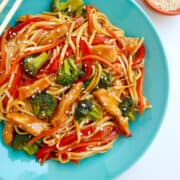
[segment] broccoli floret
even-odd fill
[[[75,115],[74,113],[75,119],[79,122],[80,122],[85,119],[89,118],[93,120],[97,120],[100,119],[102,112],[98,105],[97,105],[90,100],[83,100],[79,102],[75,110]]]
[[[39,148],[38,144],[36,143],[34,143],[34,144],[30,146],[27,144],[28,142],[32,137],[33,136],[29,134],[25,135],[21,135],[16,133],[13,140],[12,146],[14,150],[24,150],[28,155],[32,155],[36,153]]]
[[[65,1],[57,0],[53,0],[52,3],[52,11],[55,12],[62,12],[63,14],[70,15],[74,14],[79,16],[80,15],[79,12],[84,12],[82,11],[81,10],[84,4],[83,0],[68,0],[64,2]]]
[[[135,118],[135,105],[133,99],[131,97],[128,97],[124,98],[122,102],[120,104],[120,106],[119,106],[122,112],[122,114],[124,117],[128,117],[129,119],[133,121]]]
[[[38,118],[47,120],[53,117],[55,110],[57,106],[57,103],[54,97],[51,95],[45,92],[43,92],[38,94],[37,94],[33,97],[32,97],[30,101],[32,106],[32,109],[34,113]]]
[[[34,55],[29,56],[24,59],[23,64],[23,68],[24,70],[29,76],[34,77],[35,77],[37,73],[46,62],[47,62],[48,58],[48,54],[45,52],[44,52],[39,55],[34,56]]]
[[[74,81],[78,79],[81,74],[81,69],[75,64],[73,59],[71,58],[69,58],[65,60],[62,67],[60,68],[56,81],[57,83],[65,86],[71,85]]]
[[[23,135],[15,134],[12,144],[13,149],[18,150],[24,149],[23,148],[23,146],[27,144],[27,142],[33,137],[31,135],[27,134],[28,135]]]
[[[112,74],[105,71],[103,71],[101,75],[100,80],[98,84],[98,88],[102,88],[106,89],[111,86],[112,82]]]
[[[35,143],[30,146],[27,144],[24,145],[22,149],[29,155],[33,155],[37,152],[39,148],[38,144]]]
[[[96,90],[102,88],[106,89],[111,86],[112,82],[112,74],[107,72],[103,71],[101,75],[100,80],[98,84],[95,88],[94,90]],[[93,78],[91,76],[91,78],[85,81],[84,82],[84,88],[87,88],[91,82]]]

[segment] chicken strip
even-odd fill
[[[11,145],[11,144],[13,140],[13,138],[14,128],[12,124],[6,121],[5,120],[5,125],[3,131],[3,139],[6,145]]]
[[[33,117],[26,114],[18,113],[12,112],[14,113],[8,113],[7,115],[8,121],[17,125],[24,130],[31,134],[35,136],[39,135],[41,132],[48,129],[48,127],[47,123],[43,122],[43,121]]]
[[[67,94],[62,97],[62,99],[59,104],[57,108],[57,110],[55,116],[51,122],[52,122],[53,126],[55,126],[55,127],[60,125],[61,123],[61,122],[65,121],[68,115],[68,113],[72,106],[80,96],[82,89],[82,87],[83,85],[81,81],[80,83],[78,83],[73,86],[72,87]]]
[[[108,91],[104,89],[100,89],[96,91],[93,94],[95,98],[104,108],[110,115],[114,116],[117,121],[119,125],[119,129],[122,134],[126,136],[130,136],[131,134],[129,130],[128,120],[124,119],[122,116],[122,114],[118,106],[118,103],[114,97],[110,95]]]

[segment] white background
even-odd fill
[[[169,68],[170,84],[169,102],[163,124],[157,136],[153,143],[141,159],[128,170],[119,177],[118,176],[117,180],[180,180],[180,15],[171,17],[158,14],[151,10],[144,4],[143,0],[135,0],[144,10],[148,15],[152,21],[161,39],[165,49],[168,61]]]

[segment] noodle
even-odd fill
[[[137,112],[141,114],[146,109],[152,107],[143,94],[144,67],[145,55],[144,38],[127,38],[123,30],[113,25],[104,14],[92,6],[87,6],[91,11],[86,10],[87,16],[76,17],[58,12],[46,12],[43,14],[22,16],[18,18],[19,24],[14,28],[6,30],[1,43],[0,60],[0,65],[4,66],[0,73],[0,118],[5,123],[5,127],[4,131],[8,132],[8,127],[10,135],[3,133],[3,138],[6,144],[13,146],[16,135],[29,138],[27,143],[30,147],[33,143],[39,147],[35,157],[43,164],[48,158],[64,163],[71,161],[76,162],[82,159],[99,153],[103,153],[112,148],[113,144],[119,135],[131,136],[128,125],[130,120],[134,118]],[[40,65],[41,59],[43,62],[39,69],[28,74],[34,67],[30,66],[31,70],[27,69],[26,63],[30,63],[35,58]],[[93,27],[92,32],[88,29]],[[63,72],[67,75],[62,76]]]

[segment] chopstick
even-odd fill
[[[6,16],[4,20],[0,26],[0,36],[4,30],[13,16],[17,10],[18,8],[21,4],[23,0],[16,0],[12,7]]]
[[[2,0],[1,4],[0,5],[0,13],[1,13],[9,1],[10,0]]]

